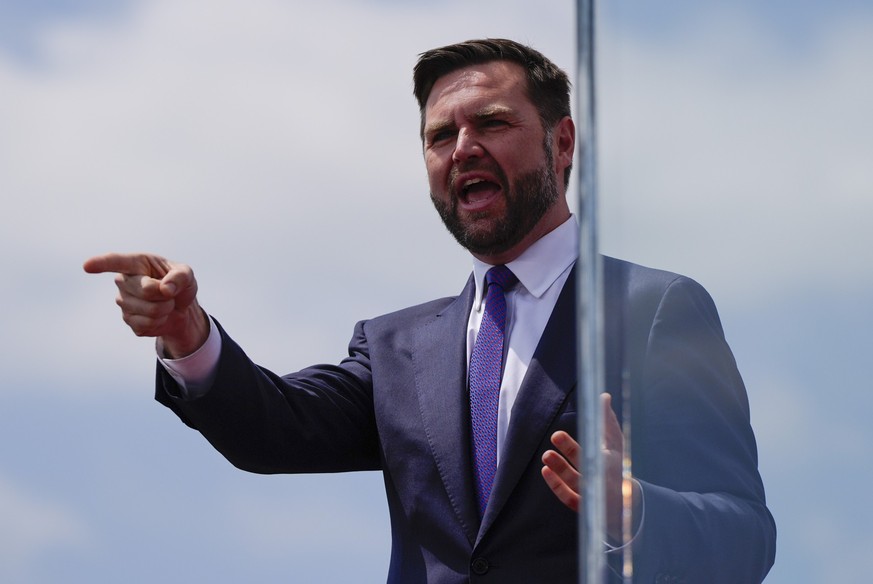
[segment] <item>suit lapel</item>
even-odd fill
[[[479,540],[492,524],[532,460],[559,410],[576,383],[575,280],[575,270],[574,266],[558,299],[535,352],[512,409],[512,415],[489,503],[478,534]]]
[[[422,419],[431,450],[450,501],[472,546],[478,527],[478,514],[474,503],[470,456],[469,410],[466,378],[466,329],[475,289],[472,276],[460,296],[432,320],[414,332],[413,366]]]

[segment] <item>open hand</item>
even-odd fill
[[[604,392],[601,396],[604,420],[604,433],[602,447],[605,476],[607,532],[612,539],[620,542],[622,530],[622,488],[623,482],[622,467],[624,440],[618,420],[611,406],[611,396]],[[552,434],[551,441],[557,450],[547,450],[542,457],[543,465],[542,474],[547,484],[560,501],[577,513],[581,502],[580,485],[581,476],[578,470],[581,457],[579,443],[566,432],[559,431]],[[634,512],[636,510],[640,496],[638,483],[632,480]]]

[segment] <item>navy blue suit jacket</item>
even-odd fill
[[[339,365],[319,365],[282,377],[255,365],[222,329],[223,346],[215,385],[201,399],[180,400],[174,381],[158,366],[157,398],[204,435],[234,466],[257,473],[322,472],[380,469],[383,473],[393,531],[389,583],[576,583],[578,574],[576,517],[555,498],[541,478],[541,457],[556,429],[576,433],[576,402],[574,278],[572,274],[558,301],[519,392],[487,511],[480,522],[473,498],[464,336],[474,291],[472,279],[458,297],[441,299],[356,324],[348,355]],[[765,503],[745,390],[709,295],[695,281],[605,257],[606,378],[609,391],[619,392],[624,379],[631,384],[633,466],[645,498],[644,520],[634,545],[635,582],[759,583],[774,562],[776,529]]]

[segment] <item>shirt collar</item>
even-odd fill
[[[575,216],[571,216],[565,222],[536,241],[516,259],[506,264],[518,278],[521,285],[532,295],[537,298],[541,297],[551,286],[575,261],[578,255],[578,228]],[[473,257],[473,268],[476,290],[474,300],[474,309],[478,310],[481,305],[484,288],[485,273],[493,266]]]

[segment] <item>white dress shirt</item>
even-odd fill
[[[512,409],[521,385],[543,332],[578,254],[578,231],[575,217],[570,217],[567,221],[538,240],[507,266],[520,281],[506,293],[507,311],[506,333],[508,340],[498,406],[497,437],[498,463],[511,419]],[[485,274],[492,266],[474,258],[474,274],[476,290],[467,330],[467,362],[469,363],[473,347],[484,312],[483,294]]]

